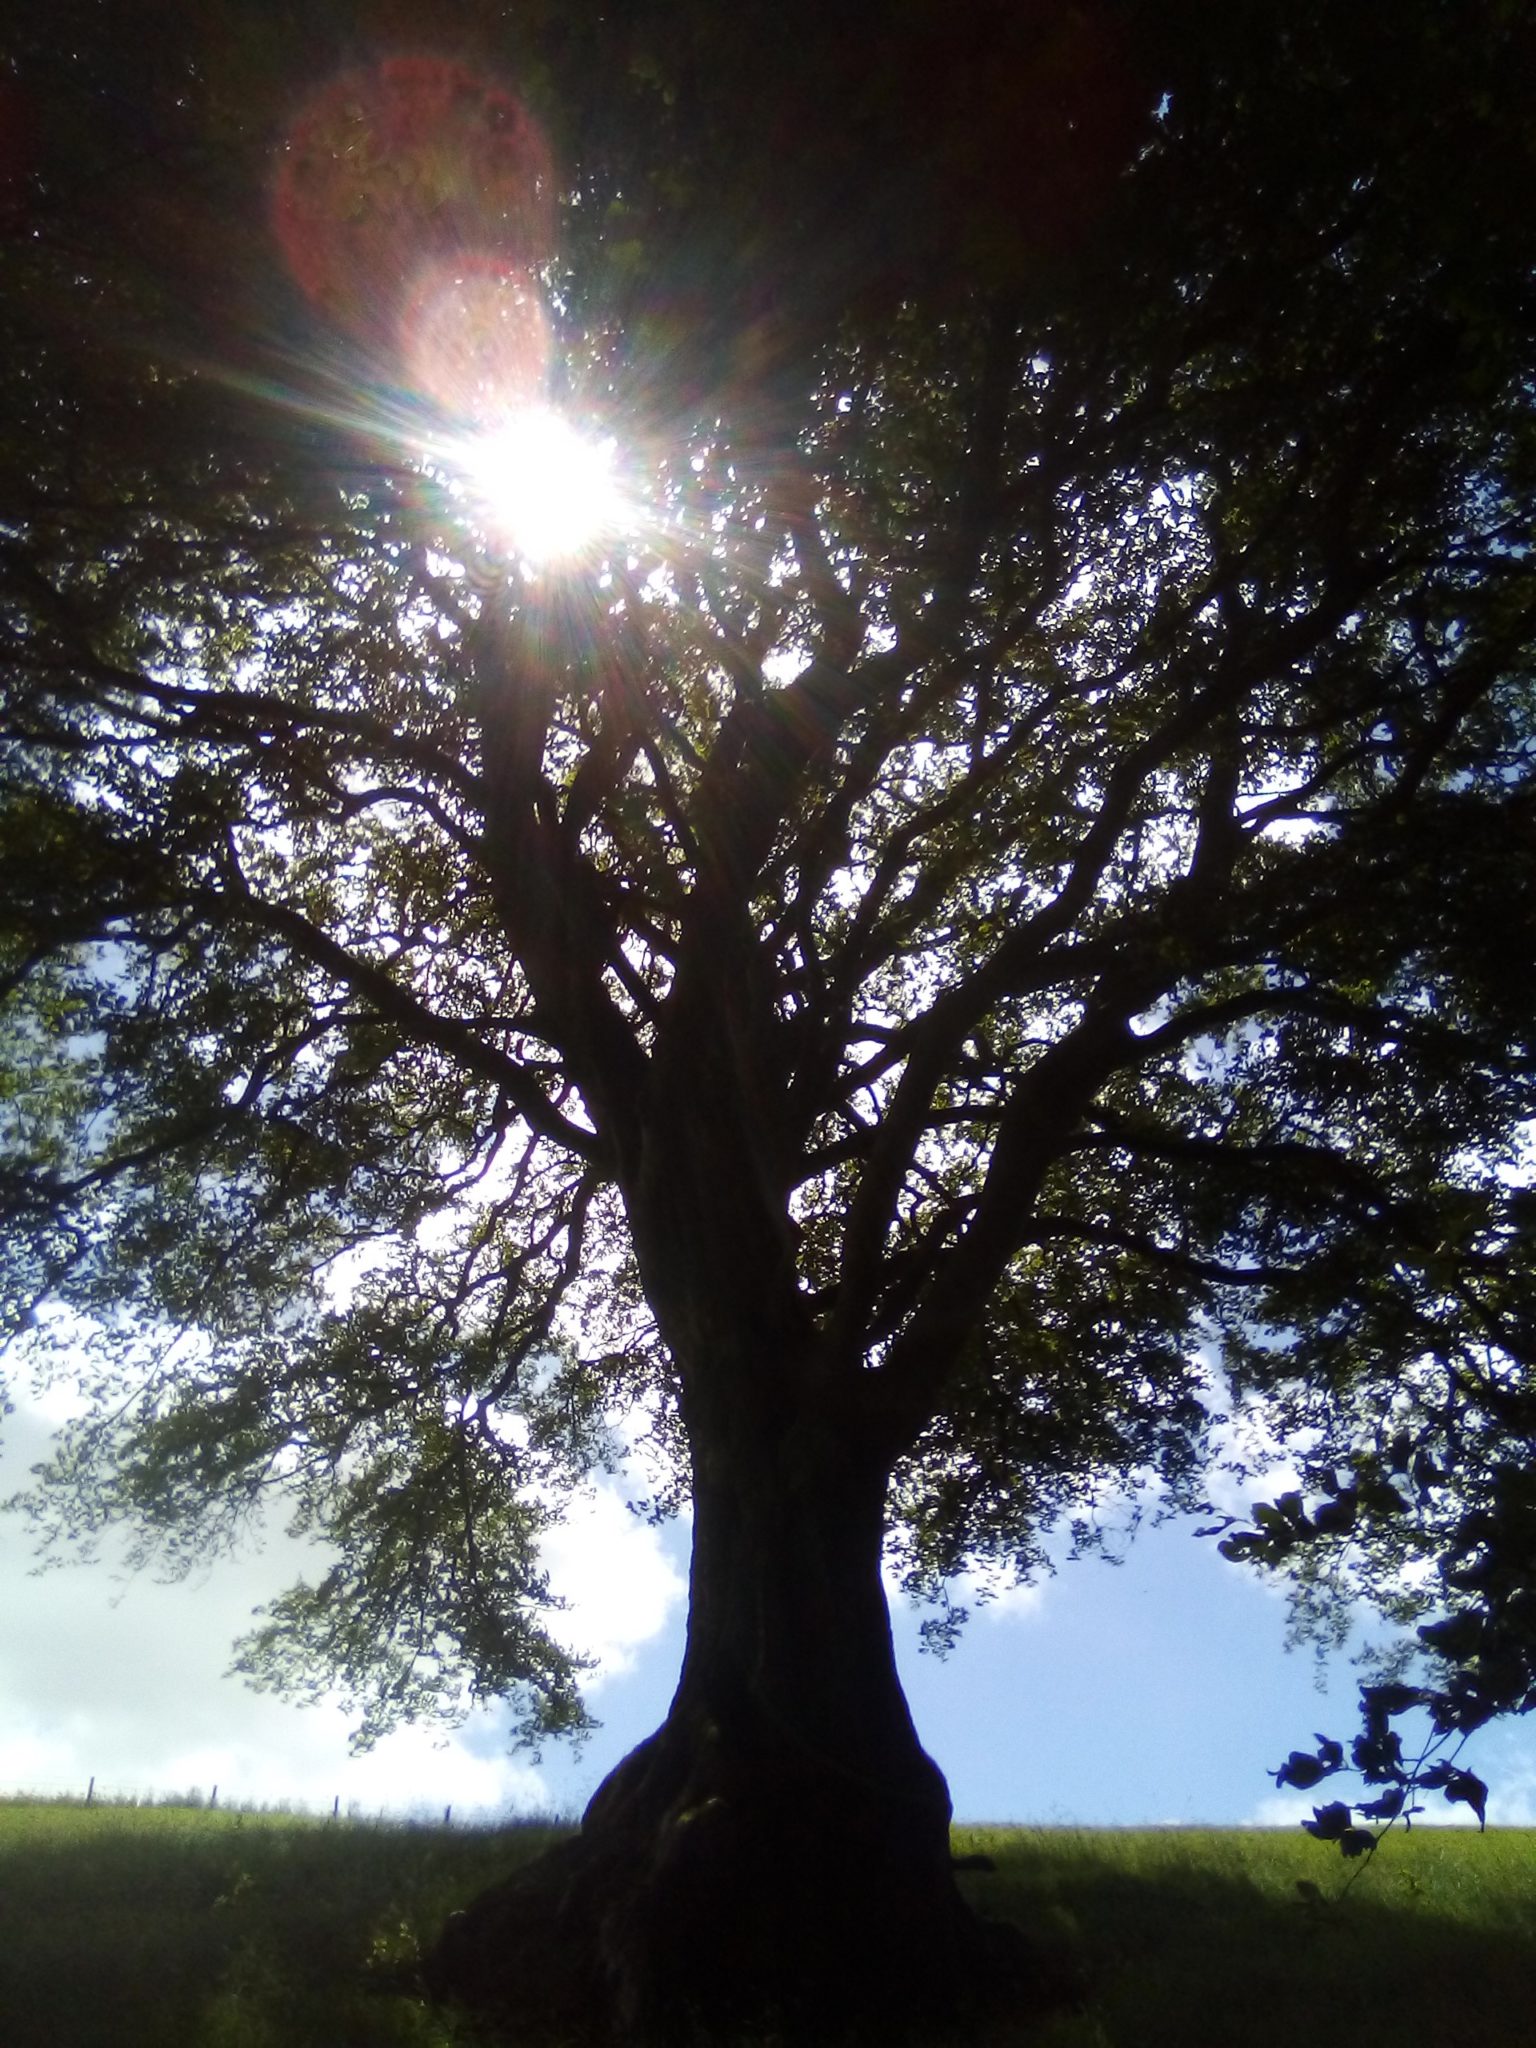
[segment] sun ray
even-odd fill
[[[582,554],[623,526],[624,500],[614,468],[614,443],[590,438],[559,413],[544,407],[530,407],[516,413],[498,425],[461,438],[447,453],[447,466],[459,477],[473,513],[494,543],[509,548],[534,565],[548,564]]]

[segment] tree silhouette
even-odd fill
[[[580,1725],[579,1673],[550,1630],[537,1540],[571,1484],[623,1452],[661,1513],[692,1506],[688,1648],[668,1720],[601,1787],[576,1837],[446,1931],[429,1981],[492,2012],[665,2040],[743,2013],[887,2038],[989,1995],[1048,1996],[1045,1964],[972,1916],[953,1887],[943,1777],[919,1745],[893,1665],[881,1555],[930,1595],[967,1570],[1032,1570],[1048,1531],[1129,1485],[1192,1503],[1229,1393],[1287,1434],[1369,1427],[1449,1360],[1522,1385],[1526,1360],[1500,1307],[1522,1285],[1521,1139],[1532,1105],[1532,254],[1529,26],[1520,7],[1354,7],[976,6],[959,27],[927,11],[673,5],[459,10],[431,53],[384,8],[202,9],[170,39],[121,10],[17,50],[25,139],[0,162],[11,421],[0,444],[7,1309],[88,1394],[34,1507],[55,1534],[126,1518],[173,1564],[238,1531],[276,1493],[332,1547],[327,1575],[282,1597],[240,1652],[248,1674],[298,1695],[341,1683],[371,1735],[402,1717],[506,1697],[535,1732]],[[488,536],[451,451],[514,379],[617,440],[633,516],[587,556],[530,570]],[[418,350],[451,335],[441,382]]]

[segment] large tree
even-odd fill
[[[544,1732],[580,1725],[579,1674],[551,1632],[538,1537],[574,1479],[627,1452],[661,1512],[691,1505],[693,1554],[685,1663],[667,1720],[599,1789],[575,1838],[448,1930],[429,1975],[480,2006],[645,2037],[756,2008],[800,2029],[933,2016],[994,1974],[1027,1994],[1033,1964],[973,1921],[953,1887],[945,1783],[916,1736],[893,1663],[881,1556],[932,1595],[968,1570],[1031,1570],[1051,1529],[1119,1488],[1195,1498],[1222,1400],[1348,1453],[1444,1361],[1520,1386],[1521,1135],[1533,1104],[1534,188],[1524,7],[1014,5],[862,9],[659,0],[612,16],[531,4],[461,7],[430,51],[385,8],[202,8],[177,39],[97,8],[17,53],[1,171],[8,420],[0,446],[6,1307],[88,1398],[45,1483],[40,1513],[72,1534],[123,1516],[172,1561],[240,1528],[283,1490],[334,1562],[278,1602],[242,1656],[261,1683],[349,1691],[365,1725],[499,1697]],[[530,567],[482,502],[471,431],[518,386],[615,439],[630,510],[603,546]]]

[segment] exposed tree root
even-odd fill
[[[448,1926],[423,1972],[432,1995],[472,2009],[511,2042],[603,2048],[712,2048],[741,2039],[809,2044],[1025,2039],[1029,2021],[1074,1995],[1069,1971],[1045,1957],[1017,1929],[978,1918],[958,1892],[946,1853],[931,1855],[932,1830],[898,1805],[846,1793],[829,1812],[827,1783],[791,1785],[760,1769],[737,1781],[698,1757],[658,1814],[657,1799],[679,1777],[663,1732],[624,1763],[595,1798],[580,1833],[481,1896]]]

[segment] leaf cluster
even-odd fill
[[[1483,36],[1452,34],[1443,8],[1267,9],[987,6],[940,28],[926,10],[712,9],[660,0],[633,11],[463,8],[445,56],[508,67],[560,159],[559,240],[547,279],[562,361],[551,390],[620,437],[645,518],[601,559],[541,579],[500,558],[421,446],[443,422],[283,278],[262,195],[299,89],[283,41],[220,9],[150,48],[91,15],[72,44],[18,58],[41,107],[110,110],[72,163],[52,123],[0,257],[14,402],[0,449],[0,1144],[6,1326],[84,1381],[90,1404],[44,1486],[59,1531],[130,1518],[174,1561],[285,1490],[339,1561],[277,1607],[244,1655],[263,1683],[340,1673],[373,1732],[393,1713],[521,1688],[535,1723],[574,1725],[574,1669],[544,1625],[538,1534],[579,1475],[638,1449],[658,1509],[681,1500],[702,1416],[761,1416],[856,1440],[893,1474],[892,1540],[914,1588],[933,1595],[970,1568],[1039,1569],[1049,1528],[1148,1484],[1192,1498],[1217,1407],[1204,1350],[1282,1438],[1317,1444],[1315,1493],[1271,1504],[1227,1554],[1287,1571],[1326,1609],[1325,1546],[1354,1544],[1373,1597],[1400,1601],[1406,1563],[1444,1556],[1468,1713],[1524,1701],[1505,1654],[1526,1611],[1522,1462],[1531,1305],[1524,1135],[1535,1112],[1531,521],[1536,507],[1529,124],[1510,102],[1526,39],[1516,9],[1480,7]],[[317,70],[388,30],[367,9],[323,6],[305,31]]]

